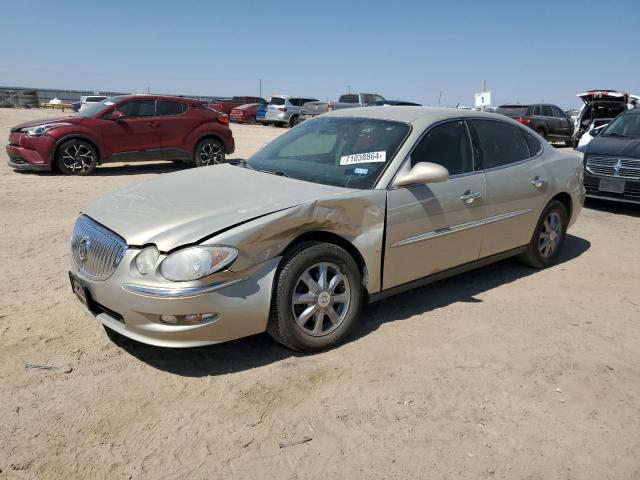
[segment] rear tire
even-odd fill
[[[89,142],[79,139],[73,139],[65,142],[60,145],[56,152],[56,164],[59,170],[66,175],[71,175],[86,176],[93,173],[98,163],[98,156],[96,150]]]
[[[202,167],[212,165],[224,163],[225,159],[225,153],[222,144],[216,140],[212,139],[205,139],[199,142],[195,150],[193,163],[198,167]]]
[[[526,251],[517,257],[521,262],[538,269],[546,268],[556,263],[559,255],[564,244],[568,222],[568,215],[566,209],[562,203],[556,200],[552,200],[545,208],[537,224],[530,242]]]
[[[347,338],[356,322],[362,306],[364,290],[360,271],[354,259],[342,248],[334,244],[315,242],[304,242],[295,247],[283,260],[276,276],[267,331],[274,340],[294,350],[306,352],[322,351],[339,344]]]
[[[290,120],[289,122],[289,126],[292,128],[299,124],[299,119],[298,115],[293,115]]]

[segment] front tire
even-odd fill
[[[194,154],[194,162],[195,166],[200,167],[224,163],[225,159],[225,153],[222,144],[216,140],[212,139],[206,139],[197,144]]]
[[[56,163],[59,170],[66,175],[71,175],[86,176],[92,174],[97,166],[98,156],[96,151],[92,144],[86,141],[78,139],[72,139],[61,144],[56,153]]]
[[[284,258],[276,277],[272,299],[271,312],[267,328],[268,333],[278,342],[294,350],[306,352],[321,351],[341,343],[348,337],[359,315],[363,300],[362,276],[354,259],[341,247],[330,243],[306,242],[299,245]]]
[[[299,123],[299,119],[298,115],[293,115],[290,120],[289,124],[291,128],[295,127]]]
[[[532,267],[541,269],[546,268],[556,263],[564,243],[566,235],[566,231],[568,223],[568,216],[567,211],[563,204],[556,200],[552,200],[544,210],[539,220],[530,243],[527,250],[518,256],[518,260]]]

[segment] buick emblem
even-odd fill
[[[80,240],[78,248],[78,254],[81,261],[84,262],[88,254],[91,242],[90,238],[89,238],[85,236]]]
[[[619,171],[622,166],[622,159],[618,159],[614,168],[615,172],[615,176],[617,176],[619,175]]]

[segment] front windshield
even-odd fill
[[[349,188],[371,189],[387,164],[391,161],[410,131],[410,127],[407,123],[366,118],[326,117],[306,121],[272,141],[252,156],[247,163],[251,168],[310,182]]]
[[[102,111],[109,106],[113,105],[117,101],[124,97],[122,96],[113,96],[115,97],[110,97],[97,103],[91,104],[85,104],[86,106],[81,110],[77,112],[77,116],[84,117],[93,117]]]
[[[622,115],[614,119],[600,136],[608,136],[627,137],[640,138],[640,114],[635,113],[633,114]]]

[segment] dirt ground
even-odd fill
[[[368,306],[351,341],[335,350],[311,356],[298,356],[261,335],[221,345],[187,350],[161,349],[125,341],[119,346],[109,341],[98,322],[83,313],[68,284],[68,239],[77,214],[99,193],[182,168],[172,164],[116,165],[100,168],[88,179],[11,171],[3,148],[0,161],[0,478],[126,478],[439,479],[639,479],[640,467],[640,207],[589,201],[567,239],[561,263],[545,271],[536,271],[509,260]],[[284,129],[256,126],[234,126],[238,157],[245,157]],[[53,112],[0,109],[0,139],[6,142],[10,125]],[[51,371],[27,365],[51,366]]]

